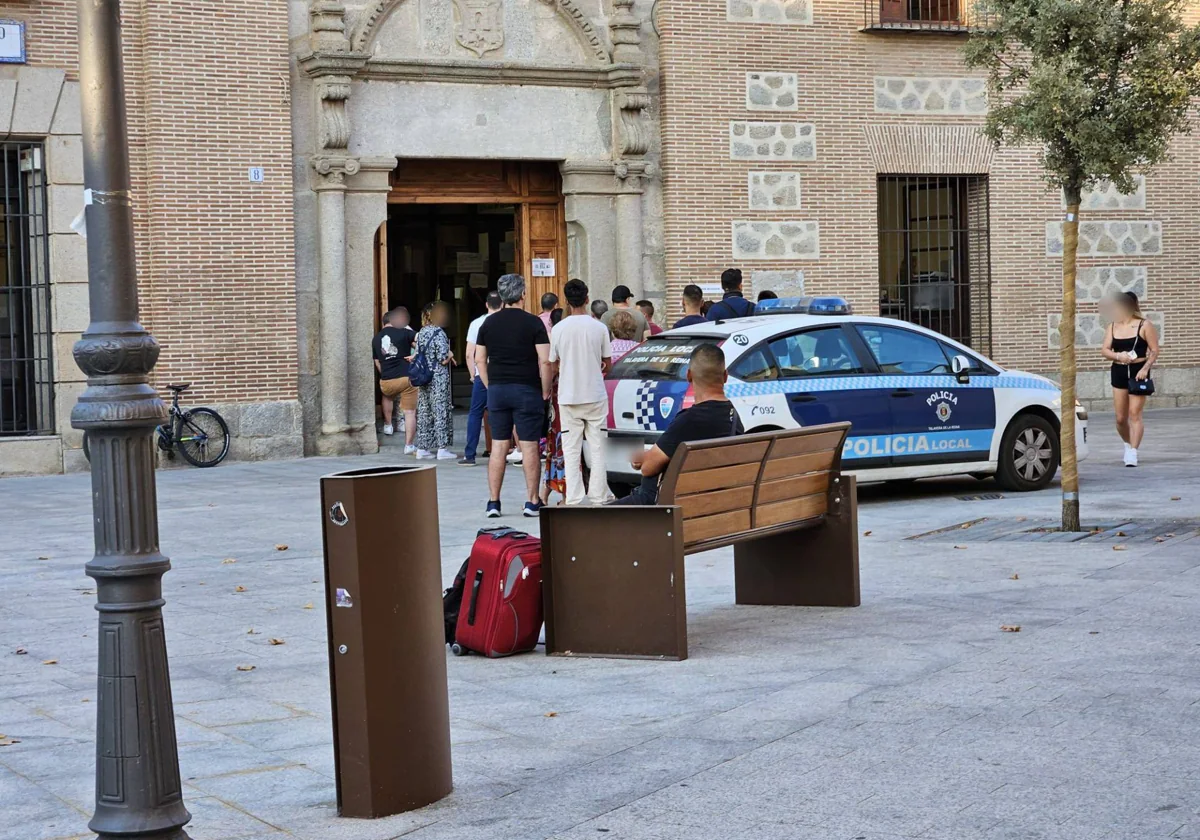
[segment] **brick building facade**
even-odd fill
[[[296,362],[289,63],[286,4],[265,2],[233,3],[122,3],[141,319],[163,348],[153,379],[158,386],[181,380],[195,382],[185,400],[218,407],[232,426],[234,457],[253,458],[300,455],[302,448]],[[0,19],[25,24],[26,61],[0,65],[0,139],[5,145],[5,275],[0,286],[0,363],[6,376],[0,398],[0,474],[82,469],[81,435],[70,428],[70,411],[84,383],[70,350],[88,322],[86,242],[70,226],[84,205],[75,0],[45,0],[35,3],[0,3]],[[250,166],[265,170],[261,184],[249,181]]]
[[[713,282],[728,264],[742,265],[754,289],[848,295],[860,312],[908,318],[961,339],[1008,365],[1053,375],[1057,367],[1057,319],[1061,298],[1061,197],[1044,186],[1033,149],[994,149],[975,132],[987,107],[983,80],[966,71],[959,52],[971,24],[969,4],[951,0],[883,0],[865,4],[848,0],[663,0],[657,13],[662,49],[664,179],[668,297],[674,300],[687,282]],[[1200,137],[1178,138],[1173,160],[1148,175],[1130,197],[1103,190],[1085,197],[1080,255],[1079,322],[1081,398],[1095,408],[1108,405],[1107,362],[1097,352],[1105,333],[1096,306],[1103,293],[1134,288],[1163,337],[1158,406],[1200,402],[1200,297],[1196,296],[1200,233],[1193,220],[1200,201]]]
[[[1060,199],[1044,187],[1032,150],[994,150],[977,135],[987,95],[958,59],[970,11],[960,0],[830,0],[463,0],[316,0],[183,3],[124,2],[125,58],[142,319],[163,347],[154,382],[193,381],[187,401],[217,406],[231,423],[234,459],[376,451],[374,374],[367,346],[383,310],[400,304],[415,310],[437,297],[453,304],[451,336],[457,345],[499,273],[516,270],[530,277],[532,298],[578,275],[602,298],[619,282],[660,305],[660,321],[673,319],[683,284],[713,284],[728,265],[743,265],[753,291],[837,293],[851,296],[858,309],[919,321],[963,340],[1011,366],[1054,372]],[[0,475],[82,469],[81,438],[69,426],[70,409],[84,385],[70,348],[88,322],[85,243],[71,228],[83,202],[75,0],[0,3],[0,18],[25,24],[25,61],[0,64],[0,150],[3,156],[5,274],[0,285]],[[1200,263],[1200,237],[1191,218],[1200,200],[1200,140],[1179,140],[1174,161],[1149,174],[1130,197],[1099,191],[1085,207],[1080,295],[1081,396],[1096,407],[1108,402],[1096,301],[1108,290],[1134,287],[1165,337],[1158,405],[1200,402],[1200,342],[1194,272]]]

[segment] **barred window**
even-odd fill
[[[987,355],[992,352],[989,208],[988,180],[986,176],[903,176],[879,176],[878,194],[880,314],[928,327]]]
[[[52,339],[50,305],[47,196],[42,145],[38,143],[8,141],[0,142],[0,339],[0,436],[54,434]]]

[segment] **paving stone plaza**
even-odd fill
[[[1125,839],[1200,838],[1200,476],[1200,410],[1150,413],[1141,469],[1125,470],[1108,415],[1092,418],[1092,458],[1082,465],[1084,521],[1106,530],[1071,543],[1040,529],[1057,516],[1059,490],[998,498],[994,484],[970,479],[860,488],[861,608],[841,609],[734,607],[730,549],[687,559],[690,657],[685,663],[550,659],[538,653],[495,662],[475,657],[448,661],[455,787],[450,798],[415,813],[369,823],[336,818],[317,478],[332,471],[401,461],[394,447],[368,458],[302,460],[159,472],[162,547],[175,566],[165,579],[166,619],[184,791],[194,840],[547,840],[676,840]],[[82,573],[92,545],[88,477],[78,475],[0,480],[0,839],[53,840],[85,837],[93,800],[96,637],[93,582]],[[443,577],[449,581],[483,520],[484,470],[438,465]],[[506,509],[517,510],[520,481],[511,469],[505,489]]]

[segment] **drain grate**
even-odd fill
[[[968,502],[975,501],[989,501],[1000,500],[1005,498],[1001,493],[984,493],[955,497],[960,501]]]
[[[1200,536],[1200,519],[1149,519],[1087,523],[1082,532],[1064,532],[1059,529],[1059,521],[1050,519],[1029,519],[1022,517],[984,517],[909,537],[908,540],[925,540],[939,542],[1023,542],[1083,544],[1162,545],[1175,544]]]

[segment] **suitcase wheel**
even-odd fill
[[[470,652],[458,643],[453,643],[451,646],[451,651],[454,656],[465,656]]]

